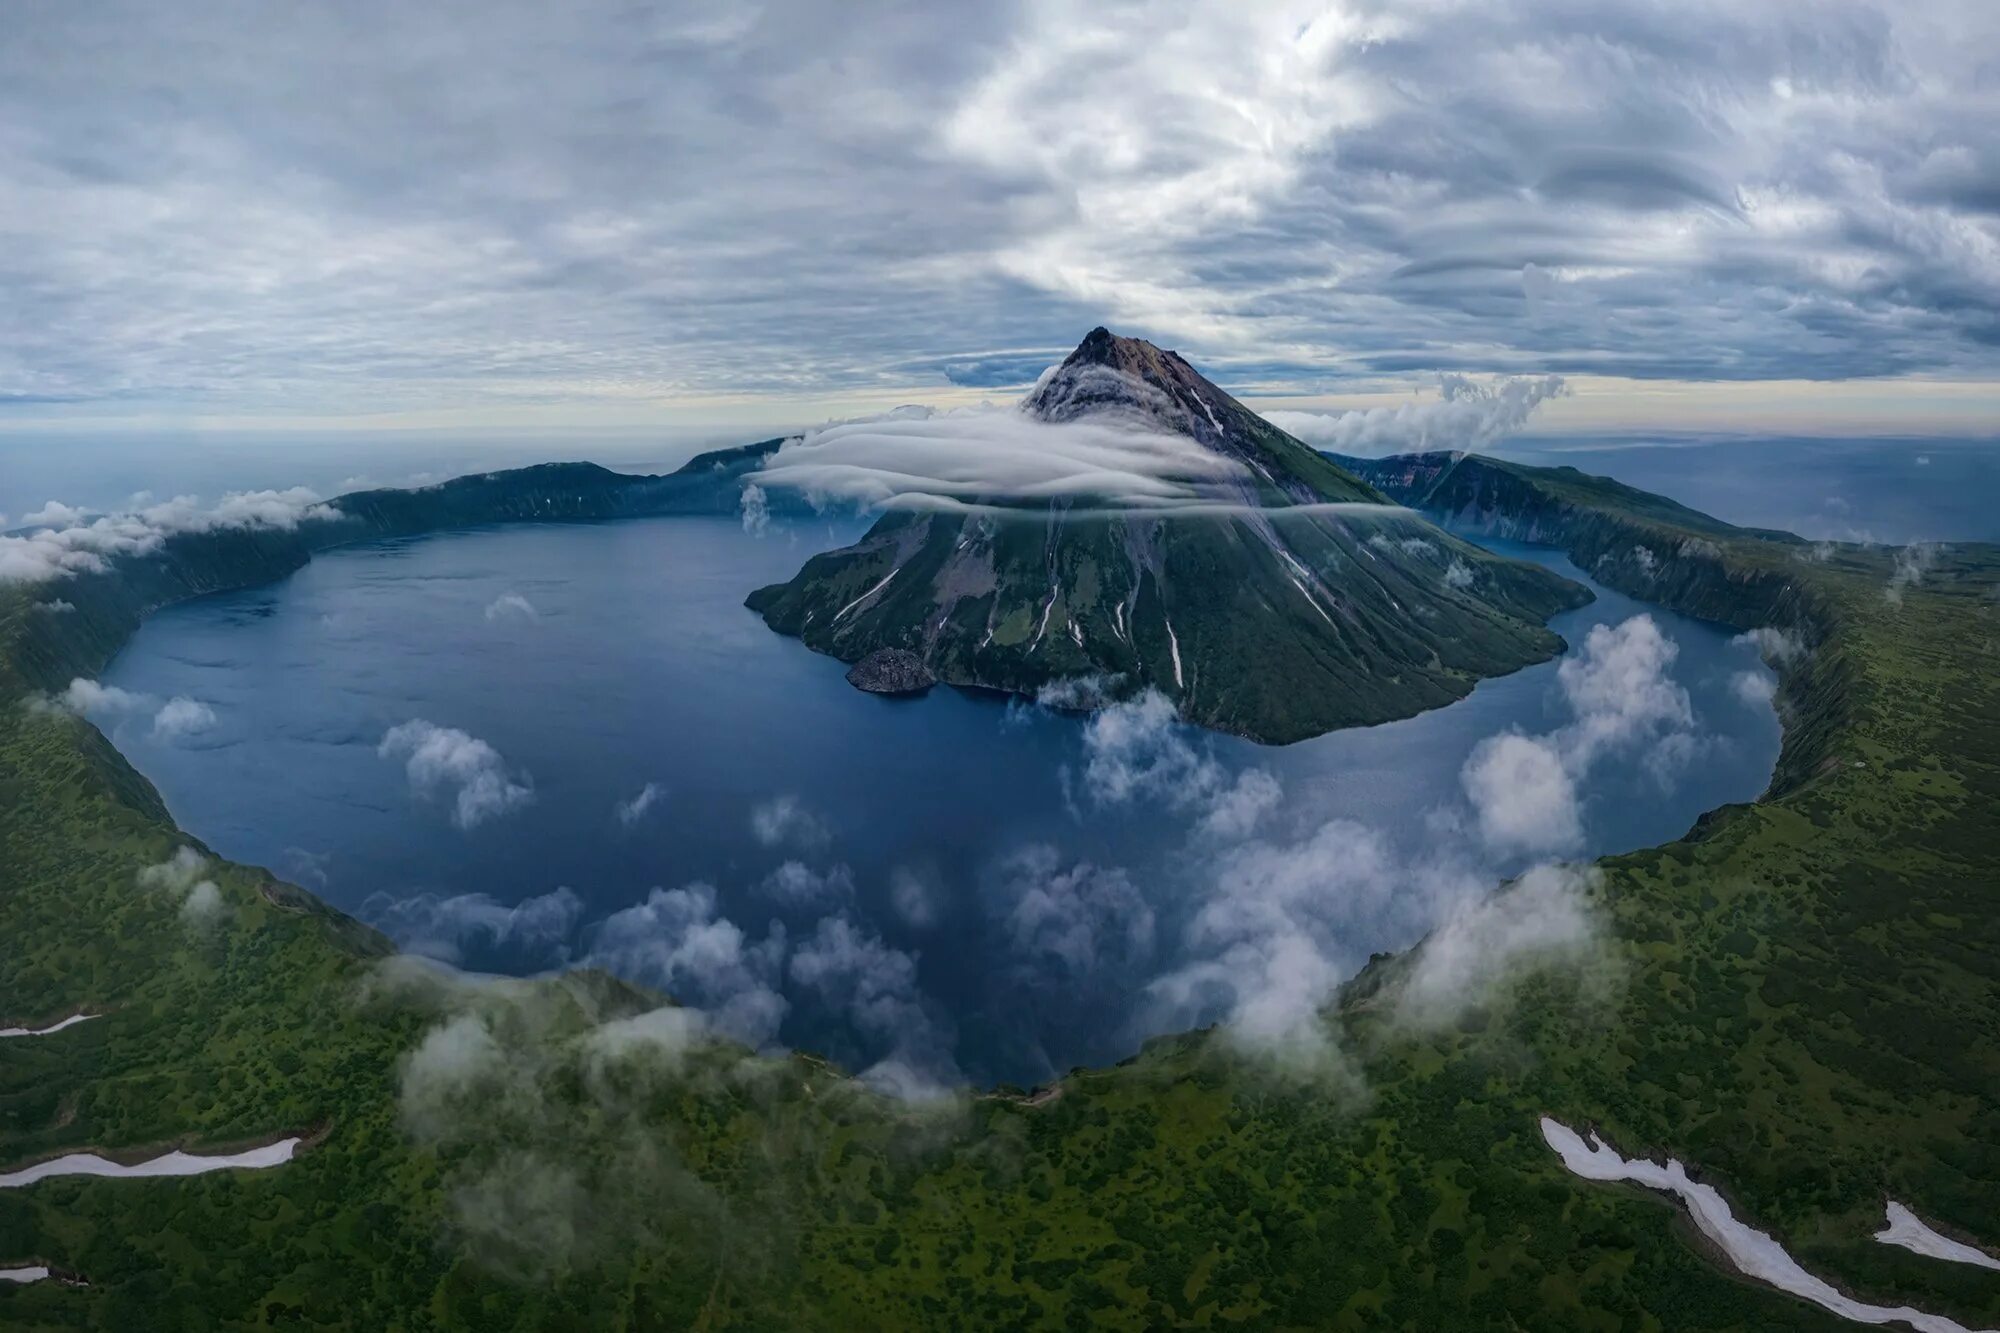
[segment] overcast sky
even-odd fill
[[[1548,419],[1767,428],[1840,421],[1992,429],[2000,355],[2000,5],[1977,3],[1612,2],[1147,4],[463,3],[70,2],[10,7],[0,45],[0,431],[56,422],[587,426],[820,416],[905,399],[946,403],[1028,381],[1097,322],[1176,347],[1238,391],[1339,403],[1433,391],[1442,372],[1563,374],[1578,392]]]

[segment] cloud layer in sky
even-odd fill
[[[818,397],[1026,381],[1098,321],[1177,347],[1230,383],[1301,392],[1455,371],[1730,379],[1992,375],[2000,352],[2000,15],[1977,3],[1703,1],[1690,5],[1251,0],[1223,5],[1006,3],[854,12],[805,3],[539,6],[358,0],[306,8],[208,0],[170,7],[111,0],[22,9],[0,39],[0,411],[236,415],[694,402],[754,393]]]

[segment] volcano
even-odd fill
[[[1586,589],[1539,566],[1501,557],[1451,535],[1252,412],[1171,351],[1099,328],[1039,381],[1017,410],[1051,426],[1081,421],[1187,438],[1229,463],[1192,504],[1162,508],[1086,498],[891,509],[856,544],[811,558],[791,581],[756,590],[746,602],[774,629],[849,663],[885,648],[907,650],[943,683],[1031,695],[1066,683],[1065,698],[1114,699],[1150,689],[1167,695],[1187,720],[1264,742],[1285,743],[1343,727],[1401,718],[1460,699],[1481,679],[1552,657],[1564,644],[1543,622],[1591,597]]]

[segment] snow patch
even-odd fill
[[[175,1151],[132,1165],[120,1164],[93,1153],[78,1153],[40,1162],[10,1173],[0,1174],[0,1188],[21,1188],[45,1179],[63,1176],[85,1176],[127,1178],[183,1177],[230,1169],[267,1169],[290,1161],[301,1140],[293,1136],[265,1146],[231,1154],[199,1155]]]
[[[48,1036],[98,1016],[93,1014],[78,1012],[48,1027],[40,1029],[16,1028],[0,1028],[0,1038]]]
[[[1886,1227],[1872,1237],[1878,1242],[1901,1247],[1926,1256],[1952,1262],[1963,1263],[2000,1271],[2000,1260],[1980,1249],[1944,1236],[1934,1230],[1905,1205],[1891,1200],[1886,1205]]]
[[[1714,1187],[1691,1180],[1681,1162],[1670,1159],[1663,1165],[1647,1160],[1626,1160],[1592,1132],[1588,1143],[1574,1131],[1545,1115],[1539,1120],[1543,1137],[1573,1174],[1594,1181],[1629,1181],[1679,1197],[1699,1230],[1722,1251],[1732,1265],[1744,1274],[1857,1323],[1876,1325],[1902,1323],[1921,1333],[1973,1333],[1957,1321],[1907,1306],[1882,1307],[1855,1300],[1803,1268],[1773,1237],[1738,1220],[1721,1194]]]

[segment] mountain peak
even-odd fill
[[[1176,352],[1162,349],[1145,340],[1117,335],[1100,325],[1089,332],[1070,355],[1029,394],[1022,407],[1032,415],[1049,422],[1062,422],[1097,413],[1140,418],[1153,425],[1190,435],[1212,446],[1220,445],[1224,418],[1238,407],[1230,397],[1198,373]]]
[[[1296,503],[1320,500],[1382,502],[1383,496],[1256,415],[1193,368],[1181,355],[1142,339],[1117,335],[1100,325],[1090,331],[1067,358],[1044,376],[1021,404],[1026,414],[1048,423],[1064,423],[1094,417],[1190,438],[1204,447],[1243,463],[1259,485]]]

